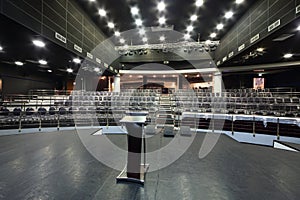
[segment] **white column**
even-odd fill
[[[222,92],[223,84],[222,77],[222,73],[220,72],[215,72],[213,76],[213,92],[216,93],[220,93]]]
[[[118,73],[114,78],[114,92],[120,92],[120,76]]]

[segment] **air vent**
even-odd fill
[[[91,59],[93,59],[93,55],[91,53],[87,52],[87,57]]]
[[[101,64],[101,60],[98,58],[96,58],[96,62],[100,64]]]
[[[82,53],[82,48],[75,44],[74,45],[74,49],[79,52]]]
[[[274,39],[272,40],[276,42],[281,42],[286,40],[290,38],[296,34],[284,34]]]
[[[67,41],[67,39],[63,36],[60,34],[56,32],[55,34],[55,38],[60,41],[64,43],[68,42]]]
[[[245,44],[241,44],[243,45],[239,46],[238,50],[239,52],[243,50],[245,48]]]
[[[300,6],[299,4],[296,8],[296,14],[300,13]]]
[[[268,32],[270,32],[281,25],[281,20],[280,19],[278,20],[269,26],[268,27]]]

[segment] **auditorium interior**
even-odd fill
[[[300,44],[300,0],[150,0],[146,1],[128,0],[0,0],[0,199],[122,199],[126,200],[153,199],[273,199],[285,199],[294,200],[300,198]]]

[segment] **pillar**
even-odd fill
[[[120,92],[120,76],[118,73],[114,78],[114,91],[112,92]]]
[[[222,91],[223,84],[222,77],[222,73],[220,72],[215,72],[213,76],[213,92],[216,93],[221,93]]]

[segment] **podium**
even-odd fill
[[[144,132],[144,127],[146,120],[147,112],[133,112],[126,115],[120,122],[125,124],[126,128],[128,132],[127,136],[128,144],[128,148],[127,163],[123,171],[119,175],[116,179],[117,183],[123,181],[128,182],[132,182],[142,184],[144,184],[145,174],[149,168],[149,164],[146,164],[146,146]],[[143,147],[144,160],[141,164],[142,158],[142,145]]]

